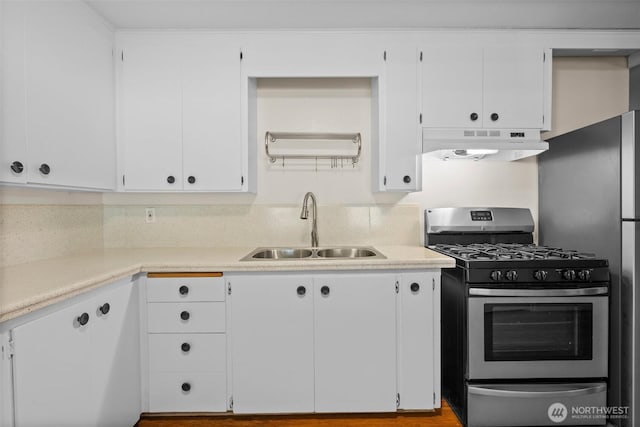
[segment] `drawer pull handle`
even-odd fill
[[[89,321],[89,314],[85,312],[86,313],[83,313],[78,317],[77,318],[78,323],[82,326],[86,325]]]
[[[190,313],[187,311],[182,311],[180,314],[180,318],[183,320],[189,320],[190,316]]]
[[[300,296],[304,296],[306,293],[306,288],[304,286],[301,286],[297,287],[297,294]]]
[[[185,352],[185,353],[190,351],[190,344],[185,342],[186,343],[182,343],[181,348],[182,351]]]
[[[181,387],[184,392],[189,392],[191,388],[191,384],[186,382],[182,384]]]
[[[327,286],[322,286],[321,289],[321,294],[324,296],[328,296],[330,293],[330,288]]]
[[[189,293],[189,289],[188,286],[184,285],[181,285],[179,289],[179,293],[182,295],[187,295]]]
[[[99,311],[104,315],[108,314],[110,310],[110,304],[108,303],[104,303],[103,305],[99,307]]]

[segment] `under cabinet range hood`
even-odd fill
[[[549,146],[547,142],[541,140],[540,131],[535,129],[476,129],[447,129],[423,128],[423,154],[444,160],[478,160],[511,161],[537,155],[547,150]]]

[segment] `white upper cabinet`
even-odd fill
[[[441,128],[490,128],[513,129],[545,129],[549,126],[550,118],[545,116],[547,108],[545,104],[550,96],[550,84],[546,80],[550,75],[550,55],[541,48],[460,48],[450,47],[433,47],[423,50],[422,71],[422,123],[424,127]]]
[[[2,162],[0,169],[0,180],[5,182],[99,189],[113,189],[115,185],[114,88],[113,69],[113,33],[93,10],[81,2],[56,2],[6,2],[3,6],[3,37],[5,41],[3,60],[5,68],[2,82],[4,96],[3,101]]]
[[[395,45],[384,52],[384,72],[378,80],[379,86],[373,92],[373,110],[378,112],[378,117],[374,116],[372,126],[378,128],[378,141],[374,141],[372,151],[373,191],[398,191],[403,192],[420,191],[422,187],[421,162],[422,143],[418,129],[418,50],[409,43],[408,45]]]
[[[148,33],[144,34],[127,34],[120,36],[119,94],[120,98],[119,133],[124,190],[136,191],[242,191],[244,184],[242,156],[247,154],[241,143],[240,48],[227,38],[203,34],[182,35]]]

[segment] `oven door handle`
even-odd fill
[[[548,297],[585,296],[608,295],[608,287],[589,287],[591,288],[561,289],[506,289],[484,288],[469,288],[469,296],[496,297]]]
[[[567,386],[566,390],[543,391],[525,390],[512,389],[494,388],[490,386],[468,386],[468,393],[471,394],[495,397],[535,398],[561,398],[582,396],[587,395],[605,392],[607,388],[606,384],[599,384],[595,385],[591,384],[585,387],[577,386]]]

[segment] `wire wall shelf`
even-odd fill
[[[350,166],[354,169],[360,158],[362,151],[361,133],[322,133],[300,132],[271,132],[267,131],[265,135],[265,152],[271,164],[278,162],[283,167],[291,160],[315,161],[315,166],[317,170],[319,160],[329,160],[329,167],[334,168]]]

